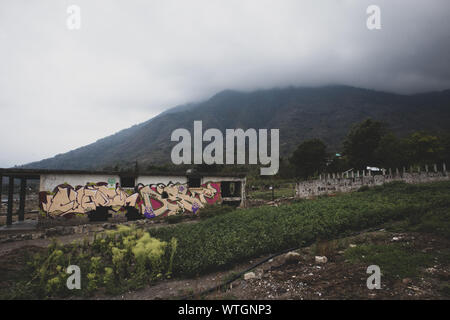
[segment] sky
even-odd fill
[[[446,0],[160,0],[0,0],[0,167],[9,167],[43,159],[81,147],[120,130],[145,121],[172,106],[205,100],[221,90],[230,89],[245,91],[286,86],[315,86],[341,84],[406,94],[450,88],[450,9],[450,1]],[[380,7],[381,29],[369,30],[366,24],[369,15],[366,11],[369,4]],[[80,29],[69,29],[66,21],[73,16],[66,11],[71,4],[80,7]]]

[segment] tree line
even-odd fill
[[[302,142],[296,149],[282,167],[280,175],[285,176],[294,176],[298,178],[306,179],[324,172],[342,172],[350,169],[357,170],[363,170],[368,166],[382,168],[398,168],[414,166],[420,166],[443,163],[450,159],[450,137],[449,133],[438,135],[423,131],[416,131],[405,137],[399,137],[393,133],[385,123],[371,119],[367,119],[359,123],[355,124],[349,131],[342,144],[342,153],[331,153],[327,151],[327,146],[321,139],[312,139]]]

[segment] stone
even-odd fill
[[[315,262],[318,263],[323,263],[321,264],[327,263],[328,260],[326,256],[315,256]]]
[[[57,234],[57,229],[55,228],[50,228],[46,230],[45,234],[47,237],[56,236]]]
[[[410,284],[412,280],[409,278],[404,278],[403,280],[402,278],[402,283],[406,285]]]
[[[291,252],[286,253],[284,256],[284,263],[294,263],[299,261],[301,257],[301,255],[299,253],[291,251]]]
[[[256,278],[256,276],[254,272],[249,272],[244,275],[244,280],[248,280]]]
[[[33,233],[32,236],[33,241],[34,240],[40,238],[41,234],[39,233]]]

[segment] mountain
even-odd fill
[[[225,134],[225,129],[246,128],[280,128],[280,152],[282,156],[289,155],[299,143],[306,139],[317,137],[325,141],[333,152],[338,150],[351,125],[368,117],[386,122],[395,133],[403,135],[415,130],[425,130],[436,131],[447,130],[450,126],[450,90],[410,95],[403,95],[345,86],[328,86],[316,88],[293,87],[245,92],[226,90],[215,95],[206,101],[182,105],[168,110],[149,120],[97,141],[91,144],[51,158],[25,165],[26,168],[69,169],[98,169],[124,163],[132,163],[136,160],[146,164],[160,164],[170,162],[171,148],[177,143],[169,141],[172,131],[178,128],[186,128],[192,132],[194,120],[203,120],[203,130],[209,128],[218,128]]]

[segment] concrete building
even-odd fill
[[[0,169],[0,186],[4,178],[8,178],[7,225],[12,224],[14,184],[14,179],[20,179],[19,222],[24,220],[24,209],[27,180],[32,179],[39,179],[39,195],[40,221],[65,221],[72,218],[86,220],[106,220],[110,217],[125,217],[129,219],[150,218],[180,214],[195,214],[206,206],[216,204],[226,204],[243,207],[245,199],[245,189],[246,177],[242,174],[234,175],[222,174],[202,173],[191,170],[184,172],[158,173],[146,172],[121,172],[66,170],[18,169]],[[0,187],[0,198],[2,191]]]

